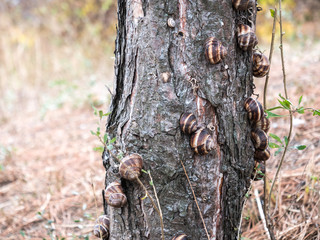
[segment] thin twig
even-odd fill
[[[182,166],[184,170],[184,172],[186,176],[190,187],[193,194],[194,199],[198,209],[200,216],[201,219],[206,233],[208,240],[210,240],[210,237],[207,230],[206,225],[203,218],[201,211],[196,198],[194,191],[189,178],[184,165],[181,159],[180,161]]]
[[[258,209],[261,219],[262,220],[265,231],[268,237],[268,239],[271,239],[270,231],[268,227],[267,228],[266,218],[265,216],[262,208],[260,199],[259,194],[257,189],[255,189],[254,192],[258,208]]]
[[[152,188],[153,186],[154,193],[158,206],[159,212],[160,212],[159,216],[160,214],[160,219],[162,234],[163,237],[164,235],[164,231],[163,216],[159,200],[155,186],[153,182],[153,179],[149,170],[148,173],[150,179],[152,183]]]
[[[268,83],[270,70],[271,68],[272,59],[274,47],[275,34],[276,26],[277,20],[276,22],[277,16],[277,8],[275,7],[274,13],[274,17],[272,34],[270,50],[269,55],[269,60],[270,68],[266,76],[264,88],[264,92],[263,99],[264,109],[267,109],[267,102],[266,100]],[[264,184],[264,192],[263,199],[264,203],[263,208],[265,217],[266,216],[268,216],[267,211],[267,207],[266,209],[267,203],[267,168],[265,167]],[[268,227],[268,217],[266,217],[266,224]],[[266,161],[264,161],[264,163],[266,167]],[[267,229],[270,231],[271,231],[269,228]]]
[[[282,15],[281,0],[279,0],[279,8],[280,36],[280,46],[281,58],[282,66],[283,78],[283,82],[285,94],[286,99],[288,99],[287,89],[286,80],[286,75],[284,59],[283,42],[283,36],[284,34],[282,28]],[[288,140],[286,145],[278,167],[274,178],[271,186],[269,196],[269,200],[271,199],[272,192],[273,188],[278,176],[284,160],[291,138],[292,131],[293,125],[293,118],[292,114],[291,105],[289,110],[290,120],[290,125],[289,129]],[[270,200],[269,202],[268,208],[268,212],[269,212],[270,206]]]

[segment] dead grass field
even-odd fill
[[[50,36],[37,36],[30,47],[27,38],[18,43],[13,41],[13,37],[24,33],[23,26],[0,37],[1,42],[0,67],[0,168],[0,239],[91,239],[91,231],[95,218],[102,213],[101,190],[104,186],[104,170],[99,152],[92,151],[100,143],[89,132],[97,128],[97,120],[90,105],[94,104],[105,111],[108,107],[109,95],[104,85],[112,86],[112,61],[109,55],[98,48],[99,44],[93,44],[89,50],[86,44],[63,44],[57,47],[49,41]],[[271,211],[277,239],[292,239],[307,240],[320,239],[319,226],[320,202],[320,118],[305,114],[295,116],[292,144],[304,144],[308,146],[304,151],[291,150],[287,156],[272,198]],[[289,94],[293,103],[297,103],[300,96],[303,95],[303,105],[320,109],[319,85],[320,81],[320,43],[310,43],[303,46],[299,44],[285,46]],[[243,231],[243,239],[261,240],[267,239],[256,203],[255,190],[262,194],[262,182],[254,182],[252,192],[244,210]],[[283,93],[279,51],[276,47],[271,73],[268,101],[269,107],[277,105],[276,99],[279,93]],[[287,135],[290,121],[286,118],[272,119],[272,132],[282,137]],[[267,161],[268,179],[272,180],[278,164],[279,156]],[[255,79],[256,91],[262,97],[263,79]],[[2,22],[8,21],[1,18]]]

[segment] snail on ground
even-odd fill
[[[190,145],[192,149],[193,149],[195,153],[203,155],[207,154],[208,152],[212,150],[214,146],[214,142],[211,136],[206,128],[200,128],[194,133],[193,134],[190,139]]]
[[[135,153],[130,155],[129,155],[122,159],[121,163],[119,167],[119,171],[122,178],[132,181],[134,180],[141,175],[141,171],[143,164],[143,160],[141,156],[139,154]]]
[[[180,127],[182,131],[183,132],[187,134],[191,134],[197,130],[197,120],[194,114],[190,113],[183,113],[180,118]]]
[[[252,58],[253,58],[253,76],[260,78],[265,76],[268,72],[270,68],[270,64],[268,58],[263,54],[257,51],[254,51]]]
[[[244,10],[246,10],[254,6],[255,2],[254,0],[232,0],[233,6],[235,9],[243,11]]]
[[[105,191],[105,197],[107,204],[113,207],[118,208],[122,207],[127,203],[127,199],[119,182],[111,182],[113,183],[109,184]]]
[[[269,159],[271,155],[270,154],[270,150],[271,149],[267,148],[266,149],[262,151],[258,150],[256,150],[254,155],[254,159],[259,162],[268,160]]]
[[[223,46],[221,42],[214,37],[210,37],[208,38],[207,38],[204,45],[205,49],[205,55],[207,60],[212,64],[216,64],[218,63],[226,56],[227,52],[226,48]]]
[[[250,97],[246,99],[245,104],[245,108],[248,113],[249,119],[250,121],[255,122],[259,122],[263,115],[263,108],[260,102],[256,100],[251,97]]]
[[[185,234],[178,234],[180,235],[176,235],[172,240],[188,240],[187,235]]]
[[[109,233],[110,223],[109,219],[106,215],[102,215],[98,217],[95,223],[93,231],[93,235],[100,239],[107,240],[109,239]]]
[[[254,48],[258,43],[258,41],[255,33],[253,29],[247,25],[241,24],[238,27],[238,35],[237,33],[239,47],[243,50],[247,51],[246,50]]]
[[[259,129],[255,129],[255,130],[251,132],[251,137],[254,144],[255,149],[263,151],[264,150],[268,147],[268,137],[266,133],[263,130]]]

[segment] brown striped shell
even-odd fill
[[[206,154],[213,149],[214,145],[213,139],[212,138],[207,129],[203,128],[199,128],[195,133],[193,133],[190,139],[190,145],[194,152],[198,154],[204,155]]]
[[[263,179],[265,174],[265,165],[262,163],[257,162],[256,161],[254,170],[251,176],[251,179],[255,180],[253,181],[258,181]]]
[[[245,51],[253,48],[258,44],[258,40],[255,33],[253,29],[247,25],[241,24],[238,27],[237,32],[238,30],[237,38],[238,36],[238,43],[240,48]]]
[[[188,240],[187,235],[185,234],[178,234],[180,235],[176,235],[176,236],[171,239],[173,240]]]
[[[105,197],[107,204],[116,208],[118,208],[122,207],[127,203],[127,199],[119,182],[111,182],[113,183],[109,184],[105,191]]]
[[[233,6],[235,9],[243,11],[244,10],[246,10],[254,6],[255,2],[254,0],[232,0]]]
[[[257,128],[261,129],[265,132],[266,132],[267,134],[270,129],[270,121],[264,114],[261,119],[257,122],[256,121],[253,127],[253,128]]]
[[[263,54],[257,51],[256,50],[253,54],[253,76],[260,78],[265,76],[268,72],[270,68],[270,64],[268,58]]]
[[[256,150],[254,155],[254,159],[259,162],[268,160],[269,159],[271,155],[270,154],[270,149],[267,147],[266,149],[262,151],[258,150]]]
[[[260,102],[256,100],[251,97],[250,97],[246,99],[244,107],[248,113],[249,120],[252,122],[259,122],[263,115],[263,108]]]
[[[141,171],[143,164],[143,160],[141,156],[139,154],[135,153],[130,155],[129,155],[122,159],[121,163],[119,167],[119,171],[122,178],[132,181],[134,180],[141,175]]]
[[[197,120],[194,114],[190,113],[183,113],[180,118],[180,127],[181,131],[187,134],[191,134],[197,130]]]
[[[105,215],[100,215],[95,222],[94,228],[93,231],[93,235],[100,239],[107,240],[109,239],[109,235],[110,223],[109,218]]]
[[[212,64],[216,64],[218,63],[226,56],[227,52],[226,48],[223,46],[221,42],[214,37],[210,37],[208,38],[207,38],[204,45],[205,49],[205,55],[207,60]]]
[[[263,130],[259,129],[255,129],[255,130],[251,132],[251,138],[254,144],[255,149],[257,150],[261,150],[261,151],[265,150],[268,146],[268,137],[266,133]]]

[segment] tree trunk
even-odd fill
[[[244,107],[244,100],[252,94],[251,51],[244,52],[237,46],[236,30],[240,21],[247,22],[248,12],[238,12],[233,9],[231,0],[189,0],[167,0],[159,1],[137,0],[118,0],[118,28],[115,53],[115,92],[111,105],[111,113],[107,125],[107,134],[117,138],[117,147],[126,154],[138,153],[144,157],[144,169],[150,170],[158,193],[164,218],[165,232],[165,239],[172,239],[177,233],[186,233],[190,239],[207,239],[206,234],[189,185],[180,162],[181,159],[185,165],[193,187],[211,239],[236,239],[244,197],[249,185],[254,163],[253,155],[254,150],[250,137],[250,127]],[[107,208],[111,223],[111,240],[146,239],[160,239],[161,233],[159,217],[153,208],[148,198],[142,200],[145,194],[142,188],[135,182],[131,182],[122,179],[121,182],[129,203],[121,209]],[[181,114],[188,111],[195,114],[201,125],[208,127],[215,143],[215,149],[205,156],[196,155],[189,146],[190,137],[182,133],[179,127],[179,119]],[[213,65],[208,63],[205,57],[203,44],[209,36],[217,37],[227,49],[227,55],[223,62]],[[111,159],[107,162],[106,185],[115,180],[120,181],[117,160]],[[147,174],[143,174],[140,180],[152,191]],[[167,24],[168,18],[174,18],[176,25],[171,29]]]

